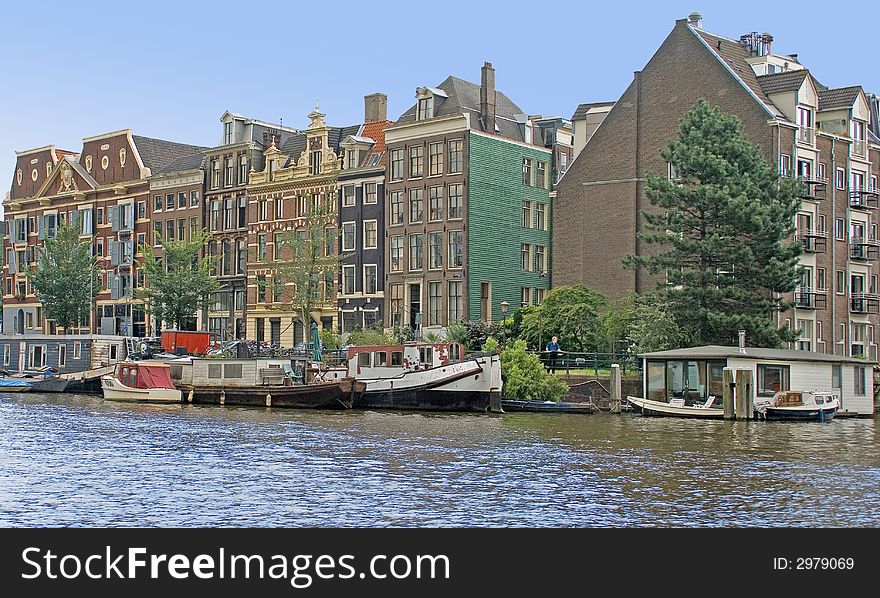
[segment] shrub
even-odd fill
[[[526,341],[516,340],[507,345],[501,354],[502,371],[504,378],[502,396],[508,399],[542,401],[560,401],[567,395],[569,388],[567,384],[555,376],[547,372],[536,355],[527,352]]]

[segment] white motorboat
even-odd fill
[[[834,393],[802,391],[781,391],[776,393],[770,401],[756,405],[756,411],[761,418],[768,420],[806,421],[831,421],[841,406],[839,399]]]
[[[108,400],[129,402],[180,403],[182,398],[182,393],[175,386],[170,376],[170,369],[167,364],[151,362],[136,362],[126,361],[116,365],[113,373],[101,376],[104,399]]]
[[[644,414],[668,416],[702,418],[704,419],[715,418],[719,419],[723,418],[723,408],[715,405],[715,397],[710,397],[704,404],[689,405],[685,405],[683,399],[673,399],[669,402],[664,402],[645,399],[640,397],[628,396],[627,398],[628,402],[635,406],[640,408]]]

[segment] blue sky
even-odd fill
[[[661,2],[497,2],[484,0],[432,2],[274,2],[165,2],[63,2],[46,1],[5,5],[0,20],[0,64],[5,85],[0,86],[0,106],[5,117],[0,138],[0,188],[4,197],[11,184],[16,151],[46,145],[79,151],[82,137],[130,127],[137,134],[208,146],[220,142],[219,118],[226,109],[275,123],[282,117],[286,126],[305,126],[317,99],[330,124],[344,125],[361,122],[364,94],[380,91],[389,95],[389,118],[394,119],[412,105],[416,86],[438,84],[450,73],[478,83],[482,62],[491,61],[496,68],[497,86],[529,113],[570,117],[578,103],[616,99],[674,26],[674,20],[699,10],[707,30],[734,38],[749,31],[772,32],[776,52],[797,53],[818,79],[828,86],[860,84],[868,91],[880,92],[875,35],[880,3],[840,0],[823,9],[810,8],[811,1],[789,6],[746,0],[727,2],[696,0]]]

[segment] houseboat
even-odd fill
[[[363,384],[353,396],[353,406],[359,408],[453,411],[500,411],[500,398],[502,386],[500,357],[496,352],[465,356],[463,345],[456,342],[440,343],[417,342],[397,345],[369,346],[350,346],[347,351],[347,366],[336,370],[335,375],[345,375]],[[333,376],[333,372],[329,371],[324,375]]]
[[[868,416],[874,415],[873,388],[873,369],[875,362],[863,359],[805,351],[746,347],[716,346],[712,345],[649,353],[638,356],[644,360],[642,397],[630,397],[628,401],[646,413],[683,416],[722,417],[723,373],[725,368],[751,370],[754,390],[751,400],[756,407],[771,400],[781,391],[797,391],[835,397],[838,402],[837,414]]]
[[[306,359],[272,358],[243,359],[183,357],[164,361],[169,367],[170,375],[176,386],[183,394],[185,403],[202,404],[285,407],[307,409],[348,409],[352,407],[353,397],[361,386],[347,376],[324,376],[324,371]]]
[[[156,362],[123,362],[116,365],[113,373],[102,376],[102,385],[104,398],[108,400],[130,402],[181,403],[181,392],[175,388],[170,376],[169,367],[164,364]]]

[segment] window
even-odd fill
[[[443,266],[443,232],[432,232],[428,234],[429,258],[429,269],[441,269]]]
[[[545,254],[545,247],[541,245],[535,245],[534,248],[534,270],[540,273],[544,273],[546,269]]]
[[[541,161],[537,161],[536,170],[536,186],[543,189],[546,188],[546,162]]]
[[[377,204],[377,183],[364,183],[364,187],[363,190],[364,194],[363,201],[364,204]]]
[[[531,244],[521,244],[521,266],[523,271],[531,271],[532,264],[531,255]]]
[[[146,218],[146,201],[139,201],[137,204],[137,219],[141,220]]]
[[[316,175],[321,173],[322,151],[319,150],[310,152],[309,173],[311,175]]]
[[[274,218],[277,220],[283,218],[283,200],[280,196],[274,199]]]
[[[58,367],[64,367],[66,364],[67,350],[67,346],[62,343],[58,345]]]
[[[209,223],[210,227],[210,230],[215,231],[219,230],[220,226],[220,201],[215,199],[211,201],[211,210]]]
[[[187,208],[187,192],[178,192],[177,207],[179,209],[183,209]]]
[[[155,221],[154,224],[154,239],[153,243],[156,247],[161,244],[161,239],[162,235],[163,225],[161,221]],[[99,245],[100,249],[99,255],[103,255],[103,244]]]
[[[239,174],[238,176],[239,184],[243,184],[247,183],[249,171],[248,166],[248,161],[247,156],[243,155],[239,157]]]
[[[355,293],[355,265],[347,265],[342,267],[343,273],[343,294],[347,295],[351,295]]]
[[[448,233],[449,237],[449,268],[461,268],[463,265],[463,231],[451,231]]]
[[[364,245],[364,249],[377,249],[377,220],[365,220],[363,224],[364,229],[363,230],[364,237],[363,241]]]
[[[826,286],[826,272],[825,268],[818,268],[817,273],[817,289],[824,291],[827,287]]]
[[[170,219],[166,221],[166,230],[165,241],[175,241],[175,220]]]
[[[522,228],[532,228],[532,205],[531,201],[526,200],[523,201],[522,214]]]
[[[814,324],[812,320],[803,320],[799,319],[797,322],[797,331],[798,335],[797,346],[797,350],[808,351],[812,351],[812,343]]]
[[[234,207],[232,198],[227,198],[224,202],[224,230],[230,230],[236,228],[233,220],[234,214]]]
[[[222,241],[222,253],[223,271],[223,275],[231,275],[233,268],[232,243],[229,239]]]
[[[245,239],[239,239],[237,243],[236,256],[236,274],[244,274],[246,270],[247,244]],[[237,305],[235,309],[241,309]]]
[[[831,385],[833,389],[842,389],[842,364],[832,364],[832,376]]]
[[[448,155],[449,153],[448,170],[449,173],[461,173],[463,170],[463,140],[460,139],[456,140],[450,140],[448,143]]]
[[[532,160],[529,158],[523,158],[522,171],[522,179],[523,185],[532,186]]]
[[[178,227],[177,236],[178,240],[183,241],[186,239],[186,220],[181,218],[177,220],[177,229]]]
[[[399,272],[403,270],[403,248],[404,236],[393,236],[391,239],[390,268],[392,272]]]
[[[837,168],[835,172],[835,184],[837,189],[845,189],[845,170],[842,168]]]
[[[273,259],[277,260],[281,259],[282,250],[283,244],[282,238],[282,234],[276,232],[273,236]]]
[[[422,270],[423,264],[423,234],[410,234],[409,261],[409,269],[412,271],[417,271]]]
[[[238,221],[237,219],[238,228],[242,228],[246,227],[247,223],[247,198],[244,196],[240,196],[238,199]]]
[[[403,149],[394,149],[390,151],[390,166],[391,180],[403,180]]]
[[[76,341],[73,345],[73,359],[80,359],[81,357],[81,350],[82,344],[80,341]]]
[[[835,221],[835,238],[838,240],[846,240],[846,231],[845,220],[841,218],[837,218]]]
[[[439,186],[429,187],[429,221],[441,221],[443,218],[443,188]]]
[[[403,193],[400,191],[395,191],[390,193],[390,211],[391,209],[390,217],[392,225],[401,224],[404,222],[403,202]]]
[[[448,188],[448,208],[449,212],[448,217],[450,219],[463,219],[463,184],[451,184]]]
[[[223,144],[227,145],[232,143],[233,135],[233,122],[228,122],[224,124],[224,139]]]
[[[390,287],[390,321],[392,326],[400,326],[402,320],[403,294],[403,284],[392,284]]]
[[[325,228],[324,240],[325,246],[324,250],[325,256],[331,256],[335,255],[336,251],[336,229],[332,227]]]
[[[845,294],[846,290],[846,282],[845,271],[838,270],[836,278],[836,293],[841,295]]]
[[[423,219],[423,189],[420,188],[416,189],[410,189],[409,193],[410,201],[409,223],[420,223]]]
[[[266,303],[266,275],[257,275],[257,301],[261,303]]]
[[[559,165],[559,173],[560,179],[563,174],[564,175],[567,170],[567,165],[568,155],[562,152],[559,157],[560,160]]]
[[[423,158],[423,153],[424,147],[420,145],[418,146],[411,146],[409,149],[410,164],[409,173],[409,178],[419,177],[423,176],[423,167],[424,163]]]
[[[826,176],[826,163],[818,163],[817,167],[816,178],[819,180],[824,181]]]
[[[264,221],[268,220],[268,200],[259,200],[259,220]]]
[[[545,204],[541,202],[536,202],[536,227],[540,230],[547,230],[547,222],[545,216]]]
[[[781,154],[780,159],[779,168],[780,176],[788,176],[791,170],[791,156],[787,154]]]
[[[425,98],[418,99],[418,107],[417,120],[422,120],[434,117],[433,116],[433,96]]]
[[[789,366],[785,365],[772,365],[758,364],[758,373],[757,392],[758,396],[773,396],[775,392],[790,390],[789,383]]]
[[[854,366],[853,370],[854,374],[854,394],[857,396],[862,396],[866,395],[866,368],[863,366]]]
[[[266,244],[267,242],[265,233],[258,235],[258,246],[257,257],[259,261],[266,261]]]
[[[343,189],[343,207],[351,207],[356,205],[356,200],[355,185],[346,185]]]
[[[98,208],[97,211],[96,218],[96,222],[99,226],[100,225],[104,223],[104,219],[103,217],[104,213],[104,209],[102,208]]]
[[[371,295],[377,293],[377,266],[374,264],[368,264],[364,266],[363,293]]]
[[[531,304],[531,289],[527,287],[521,287],[521,306],[527,306]]]
[[[167,210],[173,210],[175,207],[175,197],[173,193],[170,193],[165,196],[166,197],[165,208]]]
[[[225,175],[224,184],[227,188],[234,184],[234,161],[232,157],[227,157],[225,160]]]
[[[459,322],[463,319],[463,306],[462,281],[450,281],[448,284],[448,324]]]
[[[342,226],[342,251],[354,251],[356,247],[356,222],[345,222]]]
[[[442,175],[443,170],[444,143],[431,143],[429,146],[429,176],[433,176]]]
[[[440,282],[428,282],[428,302],[427,325],[436,325],[441,323],[442,297]]]

